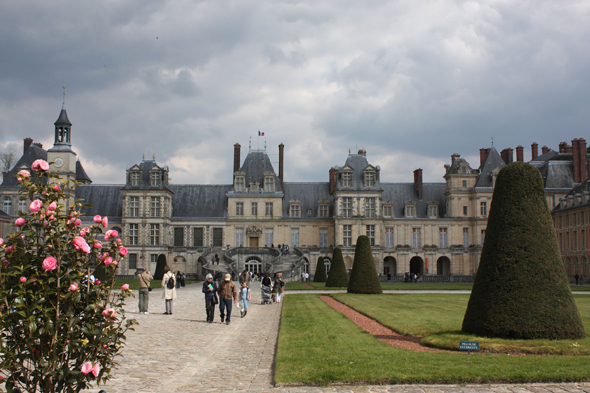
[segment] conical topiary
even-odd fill
[[[314,282],[326,282],[326,275],[324,259],[323,257],[319,257],[318,260],[314,277]]]
[[[341,248],[335,248],[333,254],[330,269],[326,283],[326,287],[347,287],[349,281],[347,272],[342,255]]]
[[[369,237],[363,235],[358,237],[355,252],[353,266],[347,292],[350,293],[373,294],[381,294],[382,290],[372,254]]]
[[[157,262],[156,269],[154,275],[153,274],[154,279],[159,280],[163,279],[164,271],[165,266],[167,265],[165,256],[162,254],[158,257]]]
[[[495,186],[481,259],[463,322],[463,331],[484,336],[520,339],[560,339],[584,337],[584,329],[565,274],[555,233],[545,197],[544,189],[540,172],[530,164],[515,161],[500,170]]]

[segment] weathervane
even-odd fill
[[[63,110],[65,106],[65,102],[66,88],[65,86],[61,86],[63,87],[63,94],[62,109]]]
[[[493,137],[491,137],[491,146],[493,147],[494,146],[493,141]]]

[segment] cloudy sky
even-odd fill
[[[590,123],[590,0],[530,1],[374,0],[360,1],[222,1],[137,1],[21,0],[0,2],[0,150],[14,146],[21,154],[23,137],[31,137],[48,149],[53,143],[53,125],[62,106],[62,86],[66,86],[66,108],[72,124],[72,145],[94,183],[123,183],[126,168],[155,154],[159,164],[168,165],[173,183],[231,183],[234,143],[241,143],[243,161],[251,138],[253,150],[266,146],[272,161],[278,161],[278,144],[285,144],[285,181],[327,181],[330,166],[343,165],[350,150],[366,149],[369,162],[381,166],[382,181],[411,182],[413,169],[424,168],[424,180],[440,182],[452,153],[459,153],[478,168],[480,148],[493,144],[498,150],[523,144],[527,161],[533,141],[556,149],[559,142],[587,136]]]

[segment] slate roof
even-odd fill
[[[76,180],[79,181],[92,182],[92,181],[86,173],[79,159],[76,163]]]
[[[62,109],[58,118],[54,124],[55,125],[66,125],[71,126],[72,124],[69,120],[66,110],[62,108]]]
[[[378,191],[382,189],[379,179],[379,172],[380,168],[377,165],[375,168],[376,172],[375,187],[364,187],[364,169],[370,165],[365,155],[363,154],[349,154],[344,166],[342,167],[334,167],[339,175],[346,166],[353,168],[353,183],[352,187],[342,187],[341,177],[338,175],[336,179],[336,190],[347,190]]]
[[[333,202],[330,193],[330,186],[329,182],[300,183],[291,182],[289,183],[284,183],[284,194],[282,210],[283,216],[285,218],[289,218],[289,200],[300,200],[301,218],[304,219],[318,217],[318,204],[319,200],[329,200],[329,208],[328,217],[332,217],[333,213]],[[307,213],[308,209],[311,209],[311,215]]]
[[[500,167],[500,168],[506,165],[504,161],[500,155],[494,147],[491,147],[486,158],[482,164],[479,169],[480,173],[476,181],[475,187],[490,188],[493,186],[492,172],[497,168]]]
[[[264,172],[275,172],[275,190],[281,192],[280,182],[266,152],[261,150],[251,150],[246,157],[239,171],[245,172],[245,186],[248,187],[251,182],[258,182],[261,189],[264,187]]]
[[[75,195],[76,199],[83,199],[83,203],[88,203],[92,205],[92,207],[87,207],[82,209],[82,213],[89,217],[93,217],[96,215],[107,216],[111,220],[117,221],[121,219],[122,215],[122,200],[121,195],[122,185],[82,185],[77,188]]]
[[[128,190],[166,190],[170,191],[170,188],[165,184],[164,177],[164,171],[168,171],[168,167],[160,167],[157,164],[155,160],[143,160],[138,166],[142,171],[142,183],[138,186],[132,186],[127,178],[127,184],[123,185],[123,189]],[[159,186],[150,186],[150,171],[154,166],[158,166],[158,168],[160,168],[162,177]]]
[[[530,161],[531,164],[538,168],[542,175],[545,189],[564,189],[573,188],[575,184],[574,180],[573,165],[573,155],[570,153],[559,153],[551,149],[547,152]]]
[[[226,193],[233,190],[233,185],[170,185],[170,188],[173,193],[172,200],[173,209],[172,214],[172,219],[205,218],[227,218],[227,198]]]
[[[17,187],[18,183],[15,174],[24,167],[29,171],[32,164],[35,160],[40,159],[47,160],[47,152],[43,149],[33,144],[32,144],[21,157],[13,168],[8,172],[3,181],[1,185],[3,187]]]
[[[446,183],[423,183],[423,199],[418,201],[418,196],[413,183],[382,183],[383,190],[382,197],[383,202],[393,201],[394,218],[405,218],[405,203],[409,201],[416,201],[416,218],[427,218],[427,210],[428,202],[434,201],[438,202],[439,217],[446,217],[446,201],[445,197],[446,187]]]

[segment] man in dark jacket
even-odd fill
[[[231,324],[230,323],[232,307],[232,297],[233,299],[233,303],[237,302],[238,291],[233,281],[231,281],[231,274],[225,274],[224,280],[220,283],[218,291],[221,321],[223,323],[225,319],[227,325]],[[227,318],[225,318],[225,310],[227,307]]]
[[[244,282],[246,283],[248,288],[250,288],[251,281],[251,277],[248,271],[246,270],[244,270],[242,274],[239,276],[239,280],[240,288]]]
[[[215,299],[216,293],[218,289],[217,284],[213,279],[213,275],[207,273],[206,280],[203,284],[202,292],[205,294],[207,321],[208,323],[212,323],[214,318],[215,303]]]

